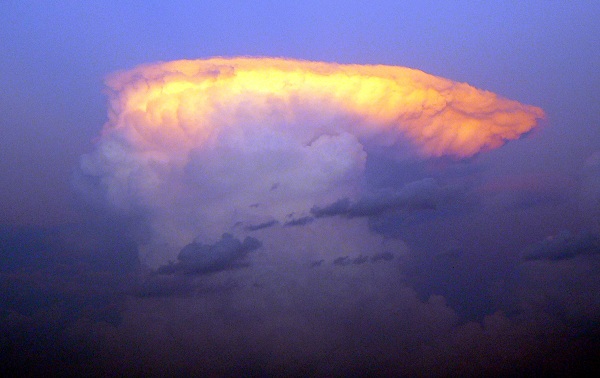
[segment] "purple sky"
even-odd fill
[[[461,375],[532,373],[575,373],[598,361],[600,350],[600,62],[600,6],[595,2],[534,1],[493,3],[420,1],[401,2],[307,1],[240,2],[234,6],[188,1],[130,3],[10,1],[0,3],[0,293],[0,345],[6,354],[0,372],[33,373],[49,367],[70,369],[77,374],[117,369],[130,374],[171,375],[178,373],[328,375],[332,374]],[[151,62],[208,58],[215,56],[263,56],[355,64],[382,64],[414,68],[544,109],[546,116],[539,127],[517,141],[467,159],[410,157],[391,149],[368,145],[362,197],[317,204],[284,220],[267,218],[222,229],[222,238],[188,240],[174,263],[147,268],[142,258],[152,238],[153,207],[140,207],[126,213],[108,206],[94,176],[81,170],[81,157],[97,149],[100,131],[108,119],[104,80],[111,73]],[[212,155],[196,150],[187,169],[200,171]],[[217,193],[202,187],[178,204],[187,206],[202,195]]]

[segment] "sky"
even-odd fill
[[[590,1],[458,2],[424,1],[235,2],[222,4],[186,1],[125,3],[13,1],[0,2],[0,198],[0,318],[1,371],[12,375],[67,372],[79,375],[106,372],[151,375],[389,375],[406,376],[568,374],[600,368],[600,100],[600,5]]]

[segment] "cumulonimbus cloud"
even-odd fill
[[[255,224],[279,221],[283,223],[289,214],[320,204],[332,203],[344,197],[354,198],[365,167],[368,146],[403,146],[418,156],[433,157],[446,155],[461,158],[494,148],[531,130],[544,115],[541,109],[506,99],[489,92],[409,68],[378,65],[349,65],[268,58],[216,58],[205,60],[186,60],[146,65],[111,75],[107,80],[110,113],[93,153],[83,156],[79,169],[89,184],[85,189],[113,208],[125,212],[142,209],[165,243],[188,243],[192,235],[217,237],[239,221]]]

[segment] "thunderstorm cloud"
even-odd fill
[[[385,207],[434,207],[434,183],[426,181],[417,184],[424,197],[401,193],[369,195],[361,185],[369,152],[382,146],[419,159],[446,156],[462,159],[495,148],[530,131],[544,114],[541,109],[503,98],[493,93],[409,68],[378,65],[349,65],[267,58],[215,58],[206,60],[186,60],[145,65],[111,75],[106,81],[109,100],[108,120],[98,138],[95,151],[81,158],[78,187],[89,199],[120,213],[142,215],[150,231],[140,249],[145,263],[158,266],[175,257],[180,249],[194,239],[216,244],[223,233],[232,232],[235,225],[243,224],[242,231],[254,231],[278,225],[305,225],[315,217],[335,215],[359,216],[381,211]]]

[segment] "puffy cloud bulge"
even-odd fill
[[[401,67],[377,65],[348,65],[267,58],[220,59],[178,61],[141,66],[130,71],[114,74],[107,81],[110,92],[112,111],[105,132],[121,130],[133,141],[145,144],[149,148],[192,147],[212,142],[222,128],[245,119],[257,127],[265,124],[297,122],[307,109],[352,118],[352,123],[334,125],[337,130],[351,131],[359,135],[380,134],[387,131],[393,136],[406,138],[416,145],[421,153],[428,156],[454,155],[460,157],[470,156],[482,150],[499,147],[506,140],[515,139],[535,126],[537,119],[544,116],[541,109],[502,98],[490,92],[479,90],[467,84],[433,76],[417,70]],[[315,137],[314,133],[307,133],[308,140]]]
[[[84,176],[90,178],[84,192],[91,193],[102,202],[121,211],[144,210],[154,231],[152,243],[176,245],[170,255],[197,236],[214,241],[237,224],[253,225],[275,220],[284,223],[293,212],[297,216],[316,205],[326,205],[345,197],[357,198],[369,148],[394,145],[423,157],[452,156],[461,158],[494,148],[531,130],[544,115],[541,109],[499,97],[495,94],[409,68],[377,65],[349,65],[268,58],[216,58],[205,60],[184,60],[146,65],[111,75],[106,81],[109,100],[109,115],[94,152],[82,157],[80,168]]]

